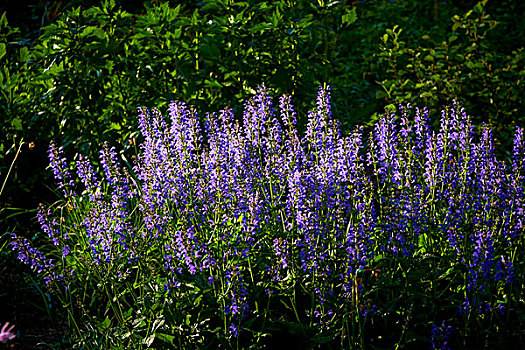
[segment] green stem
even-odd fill
[[[1,188],[0,191],[0,196],[2,194],[9,176],[11,172],[15,162],[18,157],[19,153],[20,155],[22,145],[24,144],[23,141],[23,137],[20,142],[20,143],[19,147],[11,164],[8,171]]]

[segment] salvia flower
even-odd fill
[[[431,349],[440,350],[450,350],[449,341],[452,331],[452,326],[447,326],[444,320],[440,325],[432,324],[431,337]]]
[[[76,196],[67,162],[59,148],[52,144],[49,152],[51,167],[66,200],[75,204],[58,215],[41,207],[36,216],[50,244],[38,251],[26,239],[16,236],[11,244],[21,260],[49,280],[62,278],[58,271],[72,261],[81,261],[86,274],[92,269],[103,275],[116,272],[118,282],[142,269],[159,275],[146,278],[157,282],[166,289],[165,298],[203,296],[202,301],[216,297],[218,314],[225,334],[237,338],[250,314],[262,310],[255,294],[264,295],[274,304],[307,298],[309,320],[319,328],[340,327],[341,306],[351,308],[357,319],[376,307],[369,285],[380,277],[365,279],[365,272],[393,260],[389,273],[398,273],[397,265],[412,258],[427,262],[439,255],[453,261],[452,274],[460,270],[465,277],[457,293],[462,312],[482,313],[501,308],[517,272],[513,252],[519,252],[522,244],[519,239],[525,220],[525,142],[522,129],[517,128],[510,167],[496,159],[493,136],[486,126],[477,138],[469,117],[456,101],[442,113],[438,131],[432,129],[428,110],[405,106],[380,118],[368,136],[360,126],[344,136],[332,114],[329,88],[319,88],[315,107],[309,113],[305,132],[300,136],[290,96],[281,96],[276,112],[269,90],[263,86],[246,104],[241,119],[229,108],[200,118],[193,108],[181,102],[171,102],[166,118],[156,109],[139,109],[140,153],[130,173],[122,166],[116,149],[104,143],[100,155],[100,170],[82,156],[76,163],[76,173],[83,192]],[[432,343],[434,348],[447,348],[450,326],[433,326]]]

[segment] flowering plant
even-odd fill
[[[115,149],[105,144],[100,153],[100,174],[88,158],[76,161],[77,183],[60,150],[52,144],[49,152],[52,168],[64,199],[60,207],[39,210],[38,219],[47,238],[35,248],[25,239],[16,235],[12,244],[22,262],[31,265],[66,308],[76,341],[91,345],[144,347],[164,342],[182,347],[195,344],[234,347],[276,345],[282,334],[313,344],[354,348],[368,344],[399,344],[405,341],[422,341],[414,324],[446,321],[456,328],[447,331],[447,337],[472,334],[472,329],[489,329],[504,320],[514,302],[523,304],[512,283],[523,274],[515,265],[523,253],[525,142],[522,129],[517,129],[510,167],[495,158],[491,131],[484,127],[478,141],[466,112],[456,103],[442,112],[440,131],[432,131],[426,110],[404,106],[398,115],[386,114],[379,121],[366,139],[360,127],[344,137],[331,113],[329,88],[320,88],[315,108],[309,113],[305,134],[300,136],[290,96],[280,97],[278,112],[264,86],[246,105],[241,124],[230,109],[204,116],[202,124],[194,110],[183,103],[171,102],[168,122],[158,110],[139,109],[139,122],[142,139],[139,156],[132,168],[123,168]]]

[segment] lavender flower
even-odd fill
[[[63,156],[63,148],[58,146],[58,149],[52,141],[49,148],[48,155],[50,162],[50,166],[53,172],[59,188],[61,189],[65,197],[67,198],[74,195],[72,191],[72,187],[74,183],[70,173],[67,166],[66,160]]]
[[[100,181],[98,180],[93,168],[89,159],[85,159],[81,154],[80,159],[76,162],[77,174],[79,178],[83,183],[91,201],[96,201],[97,199],[101,199],[102,194]]]
[[[431,340],[431,349],[442,350],[450,350],[449,344],[449,340],[452,330],[452,326],[447,326],[444,320],[440,326],[433,324],[432,323]]]
[[[48,259],[42,252],[33,247],[29,241],[25,238],[20,237],[13,233],[13,240],[11,243],[12,248],[18,255],[18,260],[27,265],[39,274],[44,275],[44,279],[47,284],[56,279],[61,279],[62,275],[56,275],[53,269],[55,266],[52,259]]]
[[[476,142],[470,119],[456,101],[442,113],[439,132],[431,130],[428,110],[401,106],[399,115],[389,114],[381,117],[366,140],[360,127],[343,136],[330,108],[330,88],[319,88],[316,106],[309,112],[305,135],[298,135],[296,115],[289,96],[280,97],[278,114],[264,85],[246,104],[242,118],[237,118],[230,108],[202,117],[203,127],[194,109],[181,102],[171,102],[166,119],[158,110],[139,109],[139,128],[144,141],[131,177],[119,163],[116,150],[105,144],[100,153],[100,177],[88,159],[79,158],[76,174],[86,190],[74,198],[71,178],[61,148],[50,147],[50,162],[60,188],[74,206],[71,213],[54,218],[52,212],[40,209],[36,217],[50,242],[48,251],[34,249],[27,240],[16,236],[12,244],[20,259],[50,280],[62,278],[57,271],[71,262],[83,261],[79,273],[90,274],[90,268],[116,275],[119,282],[129,274],[149,272],[160,275],[151,277],[165,287],[167,299],[205,294],[201,300],[218,299],[225,333],[238,338],[246,317],[263,306],[252,291],[267,291],[268,303],[296,303],[301,293],[309,295],[308,315],[322,332],[341,327],[339,315],[355,312],[356,322],[375,307],[373,299],[381,289],[367,294],[372,279],[364,280],[364,272],[391,261],[390,274],[401,270],[392,267],[414,257],[423,263],[433,256],[446,256],[449,273],[466,272],[465,284],[459,289],[463,312],[482,313],[502,309],[517,270],[513,264],[519,256],[525,211],[524,179],[525,145],[523,130],[517,128],[512,163],[508,169],[496,159],[491,132],[486,128]],[[444,324],[432,328],[432,348],[447,348],[451,327]],[[299,321],[302,317],[292,305]]]

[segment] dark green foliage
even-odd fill
[[[26,206],[27,198],[18,204],[20,188],[25,188],[28,193],[41,183],[46,147],[52,139],[65,147],[66,151],[92,155],[104,141],[121,144],[129,156],[134,153],[137,107],[154,105],[164,109],[171,100],[185,100],[203,113],[228,106],[240,110],[245,99],[253,94],[257,86],[263,83],[279,93],[294,94],[296,101],[306,101],[324,81],[329,83],[339,35],[356,19],[355,8],[342,2],[335,5],[322,2],[277,1],[267,2],[252,1],[236,2],[216,0],[196,3],[187,7],[166,2],[147,6],[135,14],[124,11],[113,1],[105,1],[101,6],[75,7],[51,19],[51,23],[40,30],[37,39],[24,39],[18,30],[9,27],[4,13],[0,27],[0,59],[2,63],[0,74],[0,115],[5,116],[0,122],[0,147],[0,169],[6,169],[12,158],[3,156],[8,148],[23,139],[36,145],[29,157],[22,155],[5,194],[11,204]],[[311,105],[304,103],[296,108],[304,112]],[[32,170],[20,173],[19,168]]]
[[[7,125],[2,125],[2,131],[11,136],[16,132],[30,141],[47,142],[53,138],[65,146],[72,144],[84,155],[98,148],[93,145],[106,140],[123,143],[133,137],[136,107],[158,105],[164,109],[169,101],[176,99],[188,101],[207,111],[230,105],[237,108],[262,82],[280,92],[305,96],[312,93],[322,81],[327,81],[330,74],[328,65],[332,58],[331,46],[335,45],[336,34],[355,19],[355,14],[348,6],[302,5],[287,1],[262,3],[254,1],[231,4],[222,0],[205,3],[194,10],[185,10],[182,6],[172,7],[167,3],[146,8],[143,14],[134,15],[117,8],[114,2],[108,1],[101,6],[84,9],[77,7],[60,16],[58,20],[42,29],[42,35],[29,46],[21,42],[3,43],[0,49],[8,47],[10,51],[2,77],[6,84],[3,89],[2,113],[9,116]],[[12,30],[6,26],[7,34],[13,35]]]
[[[379,63],[386,68],[385,74],[378,80],[382,90],[377,92],[376,97],[394,105],[410,103],[421,106],[426,106],[435,111],[454,100],[459,100],[469,113],[475,116],[476,123],[487,122],[495,131],[497,144],[503,143],[509,149],[511,137],[516,125],[524,125],[523,104],[525,93],[522,80],[525,75],[525,51],[520,48],[509,53],[498,51],[486,38],[498,24],[485,11],[485,0],[463,15],[453,15],[450,28],[445,33],[446,39],[442,40],[443,35],[437,35],[431,32],[420,37],[418,42],[412,44],[406,40],[413,39],[398,26],[388,29],[382,37],[381,50],[378,56]]]

